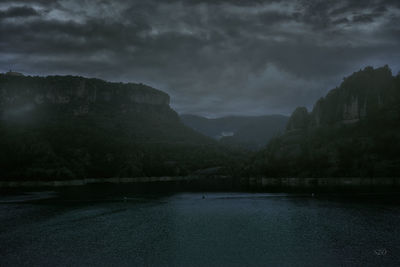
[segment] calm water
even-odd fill
[[[0,266],[400,266],[400,205],[393,202],[397,197],[373,197],[345,199],[318,196],[271,194],[210,193],[203,194],[192,193],[169,195],[150,195],[142,196],[125,194],[103,197],[74,198],[62,196],[49,192],[44,192],[23,196],[0,196]]]

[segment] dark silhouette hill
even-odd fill
[[[307,176],[322,177],[343,176],[363,177],[398,176],[400,171],[400,75],[394,76],[388,66],[378,68],[367,67],[355,73],[344,79],[340,86],[330,91],[327,95],[316,102],[312,111],[308,112],[305,107],[296,108],[289,120],[284,134],[272,140],[267,147],[255,157],[252,166],[245,171],[270,176]]]
[[[178,175],[186,175],[198,170],[224,165],[237,155],[220,146],[213,140],[196,132],[182,124],[178,115],[169,105],[169,95],[146,85],[130,83],[112,83],[97,79],[69,76],[57,76],[39,77],[8,75],[1,74],[0,82],[0,179],[58,179],[151,176]]]

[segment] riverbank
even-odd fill
[[[76,186],[80,186],[92,184],[96,184],[109,183],[113,184],[136,183],[141,183],[164,182],[176,182],[186,180],[194,179],[194,177],[186,177],[181,176],[177,177],[146,177],[124,178],[89,178],[83,179],[65,180],[43,181],[0,181],[0,188],[7,188],[30,187],[55,187]]]
[[[0,181],[0,189],[4,190],[38,188],[57,188],[87,186],[101,185],[112,186],[122,186],[138,191],[142,190],[149,191],[236,191],[284,192],[305,191],[310,192],[327,191],[331,192],[340,191],[366,191],[370,192],[381,191],[400,191],[400,177],[379,177],[361,178],[357,177],[307,178],[266,178],[268,177],[235,178],[224,176],[180,176],[176,177],[147,177],[125,178],[98,178],[74,180],[56,181]]]

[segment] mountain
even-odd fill
[[[185,175],[200,169],[226,165],[231,160],[233,153],[218,145],[215,141],[196,132],[182,124],[178,115],[169,105],[169,96],[165,93],[145,85],[132,83],[110,83],[102,80],[71,76],[59,76],[35,77],[19,75],[0,74],[0,179],[59,179],[150,176]]]
[[[397,176],[400,172],[400,75],[394,76],[388,66],[375,69],[369,67],[354,73],[343,80],[340,86],[332,90],[323,98],[317,101],[310,113],[305,107],[298,107],[290,117],[284,134],[272,140],[264,150],[258,153],[250,167],[247,171],[254,174],[260,174],[270,176],[296,176],[323,177],[342,176],[364,177]]]
[[[261,148],[266,145],[271,138],[277,135],[284,130],[288,117],[281,115],[253,116],[231,116],[213,119],[210,119],[194,115],[181,115],[181,119],[184,124],[201,133],[220,141],[221,143],[246,147],[249,149],[256,150]]]

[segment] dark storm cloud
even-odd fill
[[[374,16],[371,14],[364,14],[362,15],[358,15],[353,17],[353,22],[362,22],[360,23],[368,22],[366,23],[370,22],[373,22],[374,20]]]
[[[20,7],[11,7],[7,9],[4,11],[0,11],[0,19],[3,18],[23,17],[38,16],[39,16],[39,14],[34,8],[26,6],[22,6]]]
[[[320,1],[302,0],[294,1],[284,0],[270,1],[252,0],[240,1],[229,0],[103,1],[88,0],[20,1],[5,1],[0,4],[0,14],[6,14],[13,10],[19,10],[19,16],[4,16],[0,24],[0,65],[3,71],[10,68],[34,74],[77,74],[121,81],[133,81],[147,83],[170,93],[172,97],[172,105],[180,112],[213,115],[235,114],[290,113],[298,104],[309,106],[329,89],[339,83],[344,76],[368,64],[375,65],[391,64],[396,71],[400,57],[400,40],[399,33],[400,3],[391,0],[359,1],[330,0]]]

